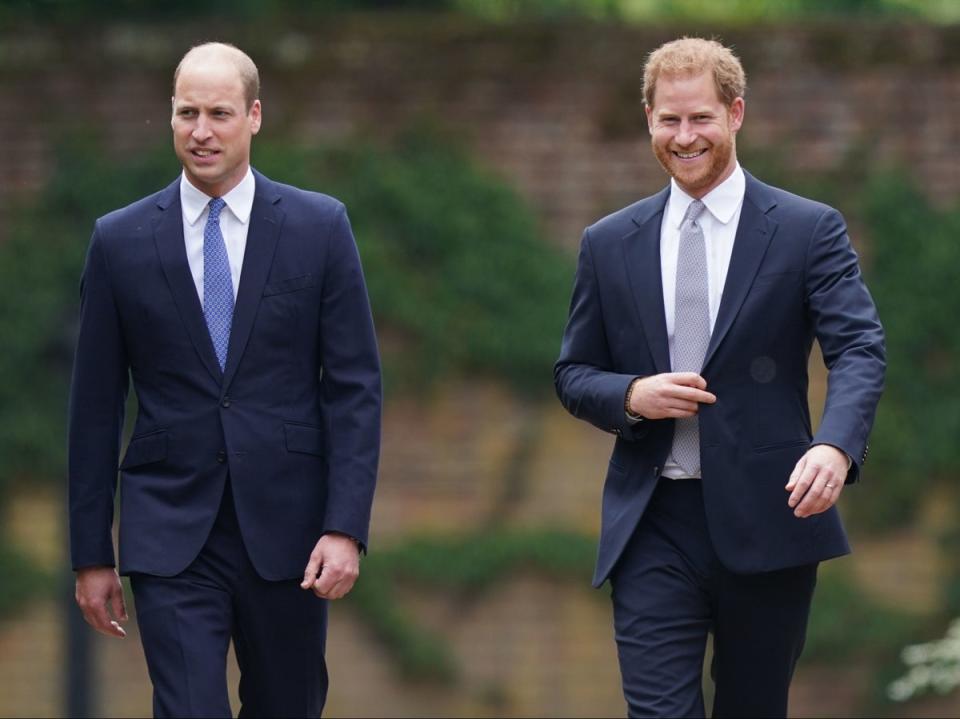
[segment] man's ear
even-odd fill
[[[741,97],[736,97],[728,109],[728,115],[731,131],[737,132],[743,124],[745,113],[745,100]]]
[[[249,114],[251,121],[251,131],[253,135],[256,135],[259,131],[262,121],[262,109],[260,100],[256,99],[252,105],[248,114]]]

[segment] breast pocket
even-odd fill
[[[746,339],[755,345],[758,353],[769,354],[769,347],[763,347],[784,338],[781,333],[786,332],[791,335],[805,326],[806,300],[804,293],[803,273],[799,271],[785,271],[758,275],[754,280],[737,316],[737,327],[746,329]]]
[[[269,297],[298,291],[310,288],[316,286],[316,276],[313,274],[307,274],[269,283],[264,286],[263,297]]]
[[[291,339],[316,326],[315,318],[320,304],[318,274],[305,274],[268,283],[264,287],[258,312],[254,340],[255,344],[264,344],[270,347],[287,347]]]

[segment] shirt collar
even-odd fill
[[[226,205],[234,216],[243,224],[247,223],[251,214],[255,191],[255,179],[249,166],[247,172],[239,184],[223,196]],[[191,184],[184,172],[181,177],[180,190],[180,195],[184,218],[191,225],[196,224],[212,198]]]
[[[701,199],[707,209],[714,218],[723,224],[729,223],[742,203],[745,193],[745,174],[737,162],[733,173],[725,180]],[[671,179],[671,190],[668,202],[667,213],[668,221],[673,226],[679,228],[688,207],[694,199],[680,188],[674,179]]]

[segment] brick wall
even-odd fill
[[[960,28],[866,24],[804,27],[672,28],[577,24],[496,26],[439,17],[387,18],[339,17],[306,28],[277,22],[261,27],[226,25],[220,36],[245,47],[259,64],[263,81],[264,135],[317,143],[358,133],[386,134],[417,117],[431,116],[465,137],[484,162],[515,184],[532,203],[549,235],[564,246],[575,247],[582,227],[599,216],[660,187],[666,179],[649,152],[639,91],[644,55],[662,41],[683,33],[717,34],[739,50],[748,72],[747,119],[739,140],[743,154],[770,149],[797,167],[822,171],[850,161],[850,151],[860,148],[873,158],[904,163],[938,202],[955,200],[960,183]],[[119,23],[107,26],[6,28],[0,32],[0,205],[35,189],[52,172],[51,145],[66,124],[82,120],[103,131],[112,152],[122,155],[167,138],[170,73],[186,46],[211,36],[209,26],[133,25]]]
[[[559,24],[504,27],[437,18],[340,18],[304,28],[294,23],[226,27],[218,36],[246,48],[261,67],[266,135],[320,143],[361,133],[387,135],[415,118],[430,116],[463,136],[481,160],[518,187],[531,203],[551,240],[573,252],[584,224],[662,186],[665,178],[649,152],[639,92],[643,58],[658,43],[682,33],[718,34],[738,47],[749,73],[747,121],[739,141],[744,154],[770,150],[801,169],[834,170],[860,149],[877,158],[902,162],[940,203],[956,201],[960,178],[960,29],[871,25],[835,27],[653,28]],[[594,715],[622,713],[608,607],[603,595],[578,587],[517,575],[467,607],[452,598],[414,592],[404,598],[407,608],[449,638],[465,671],[460,687],[448,690],[405,685],[346,604],[334,612],[330,646],[334,683],[329,705],[333,716]],[[479,388],[456,385],[427,397],[392,401],[386,413],[382,474],[375,507],[372,542],[386,545],[413,530],[474,528],[502,508],[508,464],[522,430],[537,427],[528,478],[506,520],[524,526],[560,524],[596,532],[602,474],[610,439],[565,415],[555,402],[541,408],[525,405],[493,385]],[[0,232],[10,203],[28,198],[52,174],[54,145],[78,119],[102,131],[110,153],[122,157],[168,139],[170,73],[186,46],[210,37],[209,25],[116,24],[83,27],[38,26],[0,29]],[[0,715],[55,715],[61,658],[55,610],[44,604],[22,619],[0,625]],[[106,715],[144,715],[150,711],[145,669],[137,645],[99,640]],[[793,715],[845,715],[859,699],[823,689],[823,676],[802,668]],[[31,528],[47,511],[50,541],[57,545],[58,498],[47,498],[48,510],[30,504]],[[853,669],[832,683],[869,691],[871,677]],[[812,387],[815,408],[822,402],[822,383]],[[35,548],[44,542],[32,536],[23,546]],[[85,241],[90,228],[77,228],[78,241]]]

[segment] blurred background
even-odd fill
[[[78,622],[66,558],[65,418],[82,260],[95,217],[167,185],[179,172],[170,142],[169,103],[172,69],[190,45],[213,39],[235,43],[251,55],[261,71],[264,126],[254,143],[253,164],[275,179],[325,192],[346,201],[364,262],[385,365],[386,402],[382,464],[368,556],[355,592],[331,608],[329,716],[623,716],[608,590],[590,589],[602,481],[611,438],[566,415],[553,394],[552,371],[565,319],[580,232],[590,222],[662,187],[667,180],[649,150],[640,90],[645,55],[664,41],[689,33],[733,44],[748,73],[747,118],[737,144],[741,163],[760,178],[843,210],[888,333],[889,377],[862,482],[841,499],[856,553],[822,566],[806,650],[793,687],[792,717],[959,716],[957,640],[902,650],[943,636],[960,609],[958,332],[960,304],[960,5],[956,0],[460,0],[296,2],[292,0],[3,0],[0,17],[0,716],[149,716],[150,690],[134,618],[123,642],[96,635]],[[813,413],[822,410],[825,372],[818,354],[811,358]]]

